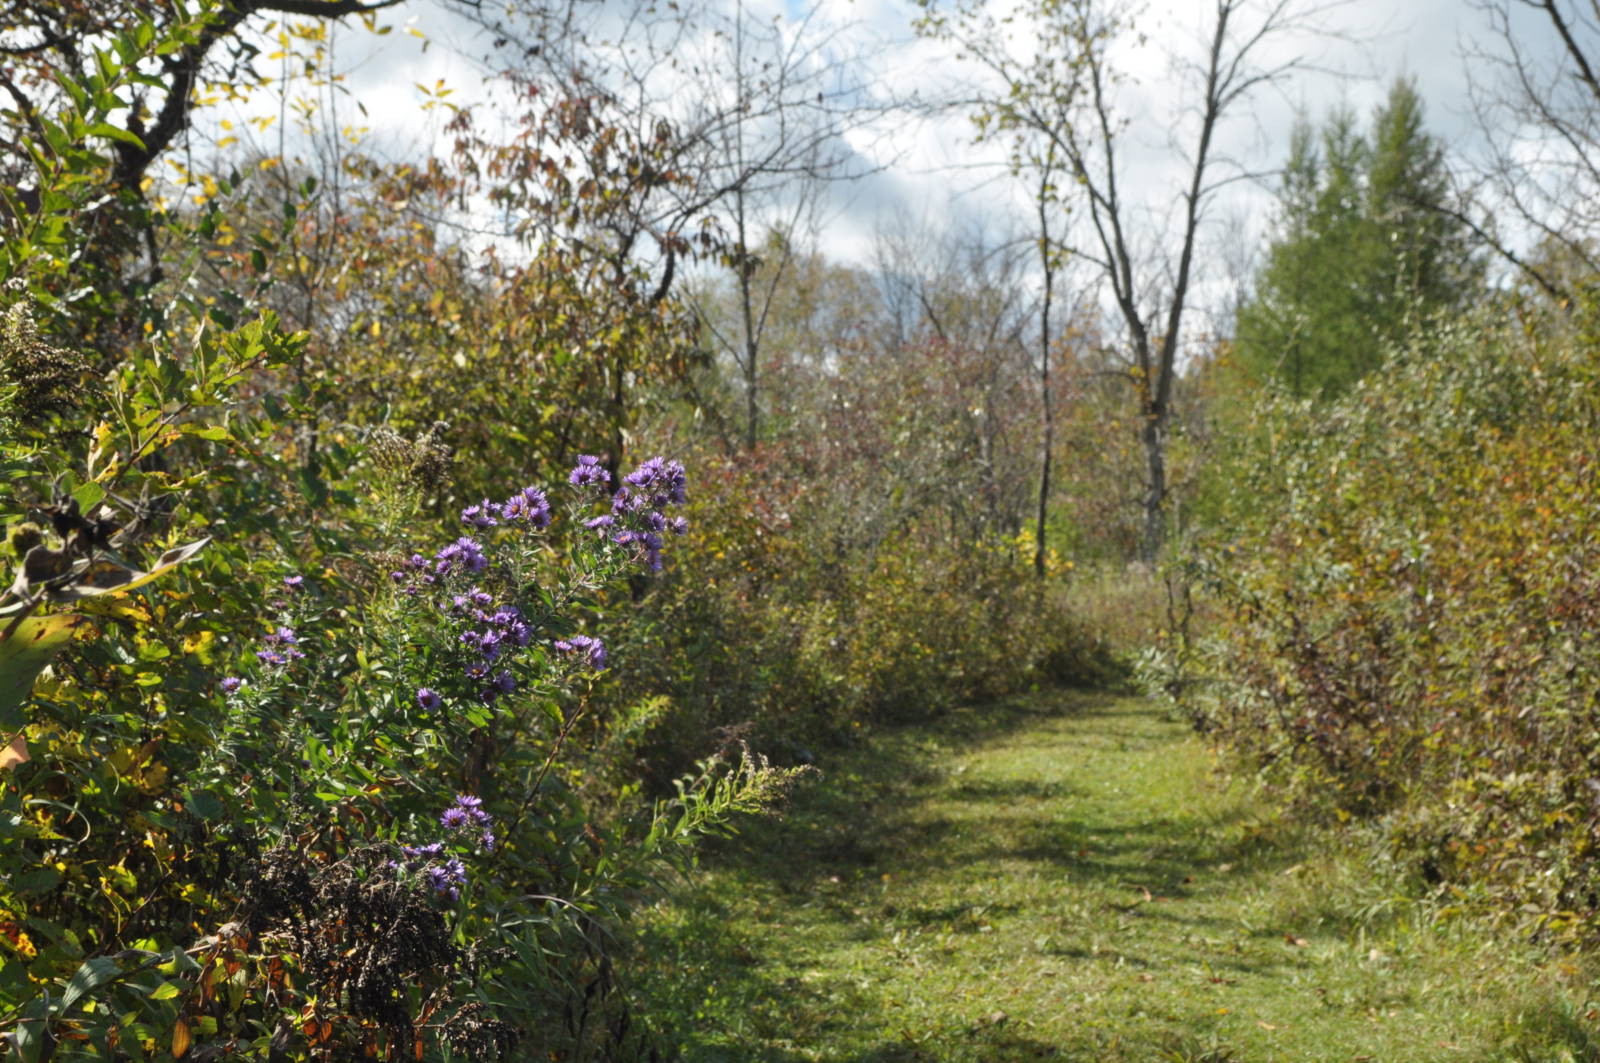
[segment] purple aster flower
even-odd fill
[[[439,694],[430,688],[423,687],[418,689],[415,696],[418,704],[421,708],[431,711],[440,708],[442,700]]]
[[[487,560],[484,555],[480,544],[469,537],[461,537],[454,542],[440,549],[435,556],[434,571],[439,575],[449,575],[458,568],[468,572],[480,572],[487,566]]]
[[[502,507],[506,518],[519,520],[533,527],[543,529],[550,525],[552,518],[551,508],[544,492],[535,487],[529,486],[510,497]]]
[[[427,859],[443,854],[444,848],[444,842],[435,842],[420,846],[402,846],[403,855],[413,861]]]
[[[304,589],[304,577],[297,574],[284,577],[283,582],[284,587],[291,593],[298,592]]]
[[[493,527],[499,524],[500,508],[485,498],[478,504],[469,506],[462,510],[460,516],[463,523],[470,527],[481,529]]]
[[[612,508],[615,515],[622,517],[635,513],[646,506],[645,500],[635,494],[624,486],[614,494],[612,500]]]
[[[243,684],[242,679],[230,676],[225,678],[221,681],[221,688],[225,694],[231,695],[237,692]]]
[[[449,830],[456,830],[466,827],[470,821],[467,811],[459,806],[451,806],[440,815],[440,824]]]
[[[602,466],[598,457],[590,455],[580,455],[577,460],[577,464],[569,475],[569,483],[581,487],[603,485],[609,483],[611,478],[609,472]]]
[[[477,826],[487,827],[491,821],[489,814],[483,811],[481,798],[472,795],[458,794],[455,799],[452,809],[460,811],[466,820]]]
[[[496,837],[492,830],[485,829],[480,836],[480,845],[485,852],[493,852],[497,843]]]
[[[626,483],[642,489],[647,489],[655,484],[658,477],[663,474],[663,458],[655,457],[645,461],[636,469],[623,478]]]
[[[615,523],[615,516],[609,515],[601,515],[584,522],[584,526],[589,529],[603,532]]]
[[[689,525],[687,519],[681,516],[678,516],[673,518],[670,524],[670,529],[673,534],[681,536],[687,533]]]
[[[582,635],[575,635],[568,639],[555,641],[552,647],[563,654],[582,655],[591,669],[598,671],[605,668],[608,655],[603,644],[599,639]]]
[[[467,879],[466,870],[459,858],[452,857],[442,865],[433,865],[427,868],[425,873],[429,886],[437,893],[451,901],[459,900],[459,887],[465,884]]]
[[[494,689],[500,694],[509,695],[515,692],[517,685],[515,678],[508,670],[502,670],[496,674],[491,682]]]
[[[272,665],[284,665],[288,662],[284,655],[274,650],[264,648],[256,651],[256,657],[264,663]]]

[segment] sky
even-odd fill
[[[944,42],[920,38],[910,30],[916,7],[901,0],[764,0],[703,0],[772,18],[784,40],[821,39],[810,62],[855,70],[884,109],[843,136],[847,156],[866,176],[830,186],[815,234],[816,246],[831,258],[862,265],[871,261],[881,232],[898,228],[951,228],[993,241],[1026,231],[1029,201],[1025,184],[1008,176],[1003,144],[974,145],[971,121],[957,109],[930,113],[909,104],[947,99],[979,74]],[[1214,298],[1246,274],[1270,227],[1274,168],[1282,164],[1296,113],[1318,118],[1339,105],[1370,116],[1397,75],[1414,78],[1426,103],[1430,131],[1469,157],[1479,143],[1468,94],[1475,45],[1489,43],[1488,26],[1472,0],[1322,0],[1316,34],[1285,38],[1259,54],[1264,64],[1304,57],[1307,68],[1256,93],[1221,127],[1214,155],[1262,177],[1234,183],[1210,204],[1201,278]],[[422,112],[423,87],[448,86],[453,102],[484,100],[486,63],[503,62],[480,31],[437,0],[412,0],[379,16],[392,30],[380,38],[354,24],[335,35],[335,62],[345,76],[336,116],[367,128],[368,147],[396,158],[414,157],[438,145],[445,111]],[[1170,242],[1172,208],[1185,181],[1196,127],[1182,64],[1201,58],[1210,0],[1149,0],[1130,27],[1144,42],[1124,44],[1115,57],[1127,76],[1119,103],[1128,123],[1124,156],[1127,194],[1151,248]],[[684,61],[676,70],[662,69],[653,85],[668,107],[692,98],[717,74],[715,54],[723,43],[708,25],[691,25],[672,51]],[[617,30],[630,6],[610,0],[575,0],[600,37]],[[1009,47],[1018,53],[1031,45],[1025,31]],[[1531,22],[1532,40],[1550,36],[1542,25]]]

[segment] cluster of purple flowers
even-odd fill
[[[667,517],[667,509],[686,502],[686,475],[681,463],[656,457],[646,461],[624,478],[624,483],[612,497],[612,512],[584,522],[586,527],[609,536],[615,544],[634,547],[652,572],[660,569],[664,533],[683,534],[687,531],[687,521],[683,516]],[[584,465],[573,471],[574,484]]]
[[[391,576],[409,595],[418,595],[426,585],[449,594],[449,604],[439,601],[443,611],[458,622],[457,640],[467,657],[462,670],[479,702],[492,705],[499,697],[517,692],[519,682],[508,665],[517,650],[526,649],[536,632],[514,605],[497,606],[490,594],[475,586],[460,591],[466,577],[486,570],[489,564],[483,543],[467,534],[439,550],[431,559],[414,552]],[[683,533],[688,527],[682,516],[668,518],[666,510],[685,501],[685,473],[682,464],[657,457],[640,464],[610,498],[611,512],[586,523],[616,545],[629,548],[653,570],[660,569],[664,533]],[[551,504],[543,491],[527,486],[497,504],[486,498],[461,510],[461,520],[470,532],[479,533],[514,523],[540,530],[552,522]],[[568,477],[570,483],[599,501],[613,478],[597,456],[581,455]],[[607,651],[599,639],[580,635],[553,642],[554,651],[580,660],[596,671],[606,668]],[[431,712],[443,706],[440,693],[425,687],[416,690],[417,705]]]
[[[275,631],[263,637],[264,647],[256,651],[257,658],[267,664],[279,666],[287,665],[291,660],[303,659],[305,655],[298,647],[298,637],[295,631],[287,626],[278,626]]]
[[[437,858],[445,857],[445,846],[442,841],[419,846],[401,846],[405,862],[391,862],[392,866],[412,872],[421,871],[425,882],[433,892],[453,903],[460,898],[460,888],[468,882],[465,865],[458,857],[451,855],[441,861]]]
[[[495,607],[491,596],[476,587],[469,592],[454,597],[449,612],[473,625],[460,633],[459,642],[477,658],[466,666],[465,675],[479,684],[479,699],[491,705],[499,696],[513,694],[517,688],[517,681],[508,669],[492,669],[507,651],[526,648],[535,632],[516,606]]]
[[[440,824],[453,833],[463,833],[478,832],[478,843],[484,851],[492,851],[497,841],[492,831],[492,818],[481,807],[481,798],[469,795],[457,795],[455,802],[440,815]]]
[[[391,866],[413,873],[420,872],[429,889],[452,903],[459,899],[461,887],[467,883],[466,867],[460,858],[446,852],[446,842],[438,841],[418,846],[402,846],[403,861],[392,861]],[[481,798],[469,795],[457,795],[453,804],[439,816],[440,824],[453,835],[475,834],[477,846],[486,852],[492,851],[497,843],[492,830],[492,818],[482,808]]]
[[[611,481],[610,473],[602,466],[598,457],[589,455],[580,455],[574,468],[569,475],[569,482],[577,487],[603,486]]]
[[[597,672],[606,668],[607,650],[600,639],[583,635],[575,635],[565,639],[556,641],[552,644],[554,649],[563,654],[581,656],[589,667]]]
[[[470,527],[481,530],[497,526],[502,523],[521,523],[539,529],[548,528],[552,519],[551,507],[544,492],[530,485],[513,494],[502,503],[495,503],[486,498],[479,503],[463,509],[460,516],[463,523]]]

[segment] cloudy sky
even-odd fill
[[[1470,155],[1478,141],[1467,88],[1484,71],[1473,49],[1495,46],[1486,21],[1472,0],[1307,0],[1321,32],[1280,38],[1258,55],[1263,65],[1304,56],[1308,68],[1253,95],[1220,131],[1216,155],[1263,173],[1282,163],[1296,111],[1319,117],[1338,105],[1369,115],[1398,75],[1414,78],[1427,104],[1430,129],[1453,149]],[[826,254],[849,261],[868,261],[878,233],[888,225],[954,226],[993,235],[1016,232],[1026,224],[1026,188],[1007,176],[1001,145],[973,145],[971,122],[961,115],[894,106],[844,137],[855,163],[872,174],[831,188],[817,239]],[[379,38],[355,25],[338,32],[334,60],[345,74],[348,93],[337,102],[339,122],[367,125],[370,146],[395,157],[413,157],[432,148],[445,115],[420,112],[424,87],[448,86],[455,102],[485,99],[485,70],[505,60],[479,29],[437,1],[413,0],[380,16],[392,31]],[[1211,0],[1150,0],[1131,24],[1136,32],[1115,56],[1126,76],[1119,107],[1128,120],[1125,182],[1153,243],[1160,243],[1186,172],[1182,153],[1195,142],[1192,79],[1182,65],[1202,59]],[[810,0],[703,0],[771,19],[783,40],[807,42],[809,64],[851,69],[881,99],[933,101],[948,98],[978,75],[945,43],[919,38],[910,28],[918,9],[906,0],[818,0],[819,8],[803,7]],[[1208,283],[1219,286],[1248,266],[1247,250],[1267,227],[1272,210],[1271,179],[1238,182],[1213,202]],[[692,25],[671,47],[681,62],[658,73],[654,90],[666,101],[689,99],[718,77],[716,54],[726,46],[711,26]],[[616,0],[573,0],[597,37],[617,36],[630,7]],[[1550,37],[1540,14],[1523,14],[1531,41]],[[1024,32],[1011,47],[1022,52],[1031,44]]]

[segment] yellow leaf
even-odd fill
[[[174,1027],[171,1048],[172,1055],[176,1058],[181,1058],[189,1049],[191,1042],[191,1036],[189,1028],[186,1022],[180,1018]]]

